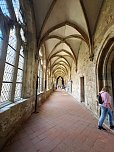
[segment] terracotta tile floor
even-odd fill
[[[83,106],[77,102],[76,103],[75,99],[63,91],[56,91],[56,92],[52,94],[50,98],[43,104],[39,110],[39,113],[35,114],[31,114],[33,115],[23,124],[21,128],[18,132],[12,139],[8,145],[6,146],[2,152],[114,152],[114,134],[110,131],[101,131],[97,129],[97,119],[93,117],[92,113],[89,111]]]

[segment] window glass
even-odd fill
[[[10,29],[9,38],[7,48],[7,52],[5,60],[4,71],[2,85],[1,90],[0,105],[3,104],[4,106],[4,103],[7,104],[7,102],[11,101],[11,99],[15,101],[20,99],[21,98],[22,86],[23,77],[24,69],[24,54],[23,49],[21,46],[20,53],[16,51],[17,47],[17,42],[16,31],[15,27],[12,29]],[[23,20],[20,8],[20,4],[19,0],[11,0],[12,2],[15,13],[15,15],[17,19],[18,23],[23,23]],[[10,17],[10,13],[8,9],[7,1],[5,0],[0,0],[0,7],[4,15]],[[3,35],[1,29],[0,30],[0,55],[1,57],[3,40]],[[21,28],[20,32],[21,38],[25,43],[25,38],[23,29]],[[15,59],[19,57],[19,61],[18,61]],[[16,72],[17,70],[17,74],[15,76],[14,72]],[[15,87],[15,91],[14,93],[14,88],[12,87]],[[16,82],[16,87],[15,85]],[[14,100],[13,98],[14,95]],[[18,68],[17,66],[18,64]]]
[[[39,90],[41,93],[42,91],[42,71],[41,60],[40,63],[40,76],[39,80],[40,78]]]
[[[23,48],[21,48],[19,56],[18,70],[17,75],[16,85],[15,94],[15,100],[19,100],[21,98],[22,86],[23,77],[24,67],[24,57]]]
[[[25,43],[25,38],[23,29],[21,27],[20,34],[22,39]]]
[[[16,54],[16,50],[17,40],[15,32],[15,28],[10,30],[9,40],[8,47],[7,51],[6,62],[12,65],[15,65]]]
[[[15,65],[16,53],[16,49],[17,41],[15,33],[15,28],[13,29],[11,29],[10,32],[8,44],[6,59],[4,71],[3,80],[1,92],[1,102],[3,102],[10,101],[11,99],[11,94],[12,88],[13,78]]]
[[[1,99],[0,104],[1,104],[6,101],[10,101],[11,97],[11,95],[12,83],[2,83],[1,97]]]
[[[49,88],[49,80],[48,69],[47,72],[47,91]]]
[[[22,23],[23,23],[22,15],[21,14],[20,7],[19,0],[12,0],[13,5],[15,13],[17,20],[18,21]]]
[[[42,84],[43,86],[42,81],[42,77],[43,73],[41,64],[41,60],[38,66],[38,91],[37,92],[38,94],[42,92],[42,86],[43,88]]]
[[[0,0],[0,7],[2,11],[5,16],[9,16],[10,18],[10,16],[7,4],[5,0]]]
[[[38,66],[38,87],[37,94],[41,93],[40,92],[40,63]]]
[[[0,57],[1,59],[2,49],[3,39],[3,35],[1,29],[0,32]]]

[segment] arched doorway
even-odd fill
[[[109,39],[108,41],[101,51],[99,58],[98,65],[98,93],[101,90],[103,86],[108,85],[110,88],[110,93],[113,98],[113,106],[114,104],[114,90],[113,92],[114,88],[114,67],[113,69],[114,65],[114,45],[113,41],[114,43],[114,38]]]
[[[102,50],[101,53],[99,57],[98,66],[97,64],[98,68],[98,90],[99,92],[102,88],[104,84],[105,86],[107,83],[107,78],[110,79],[108,77],[110,72],[107,70],[109,67],[106,66],[108,65],[111,69],[111,65],[109,65],[108,64],[108,60],[109,61],[111,56],[112,48],[111,46],[113,46],[113,42],[114,38],[111,38],[106,44]]]
[[[64,88],[64,81],[63,77],[59,76],[56,81],[56,88]]]

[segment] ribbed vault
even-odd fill
[[[75,69],[77,69],[77,65],[78,57],[80,51],[80,47],[82,44],[82,42],[85,43],[88,49],[89,54],[90,58],[92,58],[94,53],[92,50],[92,46],[93,42],[92,41],[98,18],[99,14],[103,1],[104,0],[45,0],[37,0],[39,1],[33,0],[33,6],[35,11],[35,15],[37,31],[38,43],[40,49],[43,46],[45,46],[46,58],[47,63],[47,67],[49,67],[52,75],[57,78],[59,76],[63,77],[67,74],[70,80],[70,75],[72,64],[75,64]],[[91,10],[92,7],[92,17],[91,14]],[[39,12],[37,11],[40,10]]]

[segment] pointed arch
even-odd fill
[[[54,26],[47,31],[39,41],[39,46],[43,40],[44,41],[47,36],[48,38],[49,33],[50,33],[55,30],[66,25],[70,26],[77,30],[82,36],[88,45],[90,45],[90,41],[88,35],[75,23],[67,21],[63,21],[65,22],[62,22]]]

